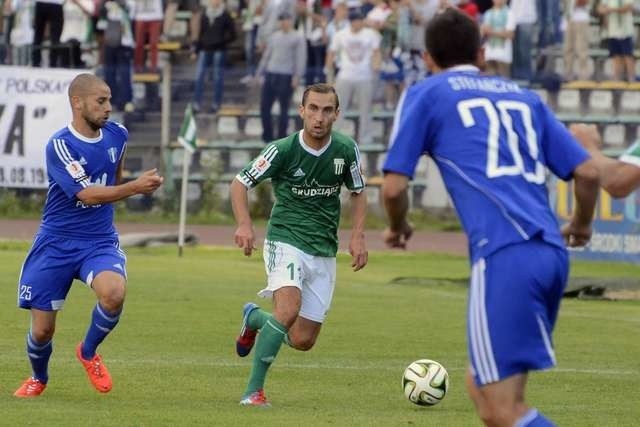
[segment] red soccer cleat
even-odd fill
[[[110,391],[112,387],[112,380],[107,368],[102,361],[101,356],[96,353],[91,360],[87,360],[83,359],[81,351],[82,345],[81,341],[76,348],[76,355],[78,359],[82,364],[86,371],[91,383],[96,389],[98,391],[102,393],[106,393]]]
[[[251,393],[245,396],[240,400],[239,404],[242,406],[252,406],[266,408],[270,407],[271,405],[264,394],[264,389],[259,390]]]
[[[30,398],[37,397],[44,392],[47,385],[32,377],[30,377],[19,387],[13,395],[20,398]]]

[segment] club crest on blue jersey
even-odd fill
[[[116,163],[117,159],[117,148],[113,147],[112,147],[108,149],[108,155],[111,162],[112,163]]]

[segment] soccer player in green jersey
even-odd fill
[[[364,233],[366,209],[365,182],[362,172],[358,147],[353,139],[331,130],[339,114],[339,101],[334,88],[326,84],[315,84],[305,89],[299,111],[303,124],[303,129],[287,137],[268,144],[259,156],[247,165],[235,178],[231,185],[231,199],[235,218],[238,225],[234,238],[237,245],[249,256],[255,248],[255,235],[248,207],[248,191],[267,178],[271,179],[276,199],[268,225],[263,254],[267,276],[267,286],[257,295],[273,298],[273,313],[266,312],[253,303],[244,305],[241,333],[236,342],[236,350],[240,357],[246,357],[256,343],[253,365],[247,388],[239,404],[245,406],[270,406],[263,391],[266,374],[283,342],[297,350],[306,351],[313,348],[330,305],[334,289],[336,273],[337,232],[340,216],[340,190],[343,183],[350,192],[353,225],[349,248],[354,272],[362,269],[368,262]]]

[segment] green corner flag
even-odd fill
[[[196,145],[197,129],[196,121],[195,120],[190,102],[185,109],[185,114],[183,122],[181,126],[178,138],[179,143],[187,150],[192,153],[194,153],[197,147]]]

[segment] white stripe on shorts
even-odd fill
[[[554,365],[556,364],[556,359],[554,350],[548,333],[547,332],[545,325],[539,314],[537,314],[536,317],[540,330],[545,346],[551,360]]]
[[[469,324],[470,346],[474,368],[479,377],[481,384],[486,384],[498,381],[499,377],[491,342],[488,325],[485,302],[485,260],[481,258],[473,264],[469,306]]]

